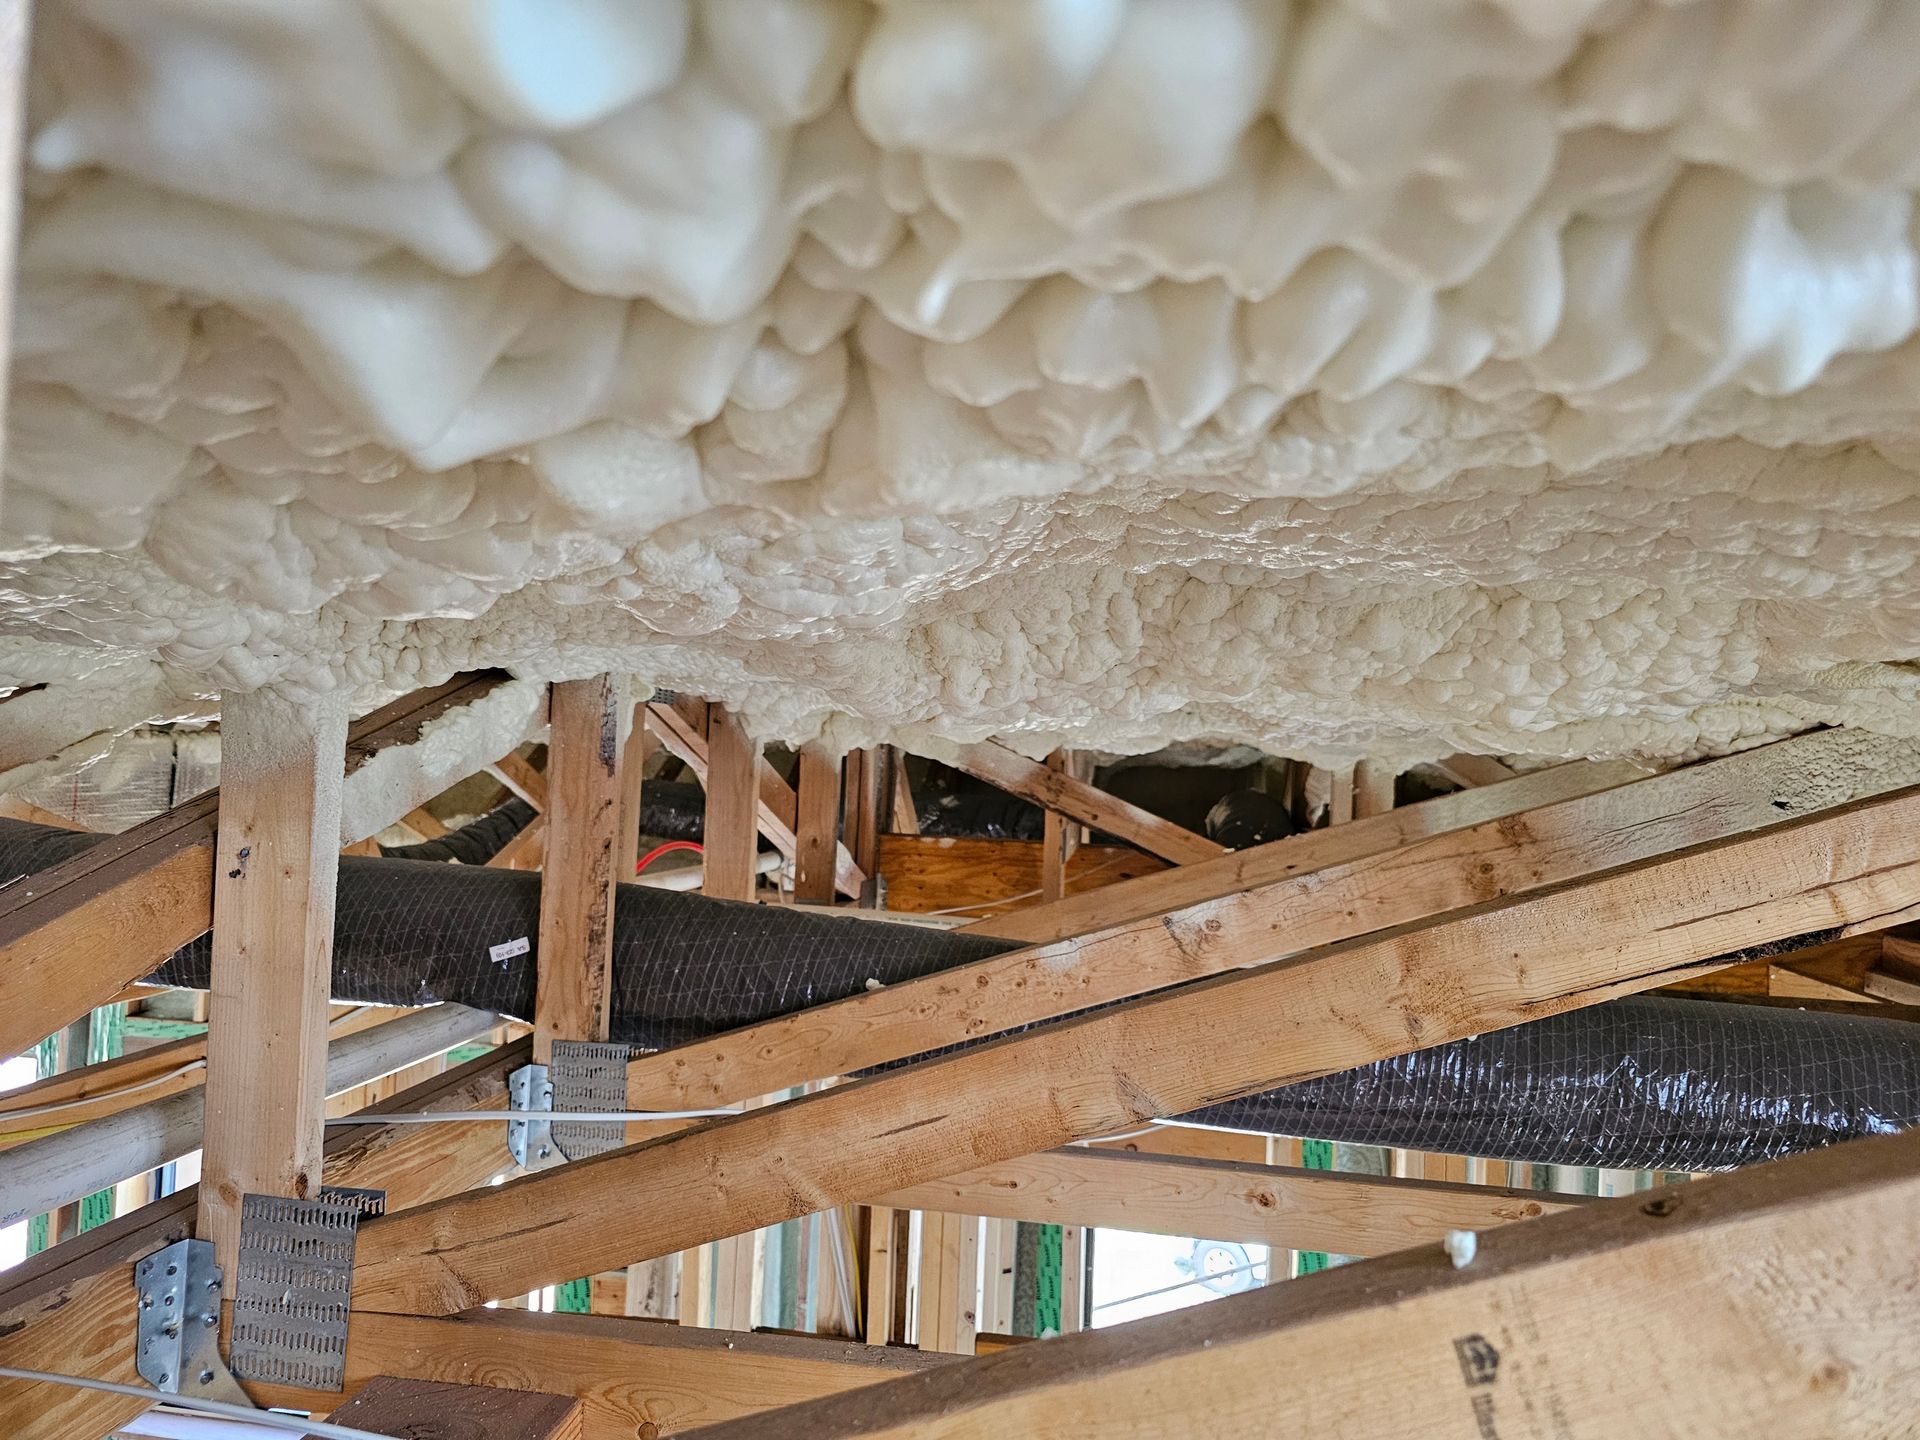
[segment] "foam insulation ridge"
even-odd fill
[[[1920,166],[1920,9],[1896,0],[1529,4],[1516,0],[540,0],[44,0],[37,10],[0,581],[0,675],[140,663],[179,693],[274,687],[312,696],[489,664],[545,679],[609,668],[731,701],[764,737],[1068,743],[1117,751],[1226,739],[1330,761],[1478,752],[1693,754],[1825,722],[1914,731],[1920,292],[1913,202]]]

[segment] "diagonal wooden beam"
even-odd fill
[[[0,1055],[16,1054],[148,974],[181,946],[207,931],[212,923],[214,844],[220,794],[217,788],[0,891]],[[350,777],[387,746],[414,743],[424,726],[453,708],[482,698],[507,679],[497,671],[464,676],[394,702],[353,723],[347,734],[345,772]],[[413,802],[407,801],[387,818],[397,819]]]
[[[1860,1440],[1903,1433],[1920,1406],[1920,1369],[1910,1363],[1912,1337],[1920,1331],[1920,1132],[1841,1146],[1648,1195],[1624,1197],[1480,1236],[1477,1258],[1457,1270],[1436,1247],[1346,1267],[1167,1315],[960,1364],[850,1395],[711,1427],[701,1440],[961,1440],[965,1437],[1204,1434],[1214,1440],[1268,1440],[1279,1414],[1311,1414],[1316,1438],[1372,1440],[1387,1428],[1408,1440],[1457,1440],[1463,1436],[1764,1435],[1770,1440]]]
[[[1227,852],[1219,844],[1096,788],[1063,769],[1051,769],[1047,764],[1029,760],[995,741],[956,749],[944,762],[976,778],[1047,809],[1130,842],[1176,864],[1209,860]]]
[[[1920,857],[1910,839],[1920,821],[1920,789],[1909,789],[1765,832],[1614,870],[1595,878],[1450,913],[1438,919],[1202,981],[759,1110],[375,1223],[363,1229],[355,1279],[356,1307],[407,1312],[446,1312],[933,1179],[964,1161],[989,1164],[1188,1110],[1653,987],[1685,972],[1735,963],[1780,943],[1887,927],[1920,916]],[[1219,925],[1140,923],[1132,934],[1142,955],[1168,945],[1199,954],[1237,926],[1284,927],[1291,921],[1257,909]],[[1259,1024],[1223,1024],[1222,1017],[1258,1017]],[[649,1204],[629,1203],[642,1186]]]
[[[1103,1227],[1351,1255],[1375,1255],[1443,1239],[1452,1230],[1483,1230],[1589,1203],[1587,1198],[1471,1184],[1407,1180],[1218,1160],[1069,1147],[1026,1156],[907,1187],[874,1200],[879,1205],[1061,1225]]]
[[[1441,797],[1363,820],[1313,831],[1080,894],[973,922],[963,931],[1039,944],[1172,910],[1262,884],[1391,850],[1443,833],[1485,823],[1647,778],[1648,769],[1628,761],[1578,762],[1541,771],[1502,784]]]
[[[1612,867],[1779,824],[1838,793],[1809,788],[1807,775],[1833,774],[1835,765],[1860,764],[1885,785],[1920,783],[1920,745],[1835,731],[1809,736],[1365,856],[1063,941],[1009,953],[868,992],[635,1060],[629,1066],[629,1097],[637,1109],[725,1105],[825,1076],[842,1075],[1167,986],[1294,954],[1504,895],[1591,876]],[[1324,833],[1361,827],[1359,820]]]
[[[485,767],[487,771],[513,794],[538,811],[544,811],[547,804],[547,778],[516,752],[511,752]]]
[[[614,1317],[534,1313],[501,1309],[452,1318],[356,1315],[349,1329],[347,1363],[349,1389],[375,1373],[429,1380],[472,1381],[524,1390],[537,1388],[578,1398],[583,1408],[583,1440],[633,1440],[633,1436],[673,1436],[701,1426],[875,1384],[952,1362],[952,1357],[817,1338],[721,1331]],[[250,1386],[259,1402],[298,1409],[324,1408],[339,1397],[287,1387]]]
[[[687,765],[705,787],[708,775],[708,741],[704,727],[694,719],[694,708],[705,703],[683,697],[672,703],[655,702],[647,705],[647,722],[667,750]],[[790,862],[797,855],[797,803],[794,791],[762,756],[756,767],[757,791],[755,806],[759,832]],[[857,897],[866,877],[843,844],[835,844],[835,886],[840,894]]]

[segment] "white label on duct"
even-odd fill
[[[520,937],[513,940],[489,947],[489,955],[493,962],[504,966],[512,958],[527,954],[531,948],[528,937]]]

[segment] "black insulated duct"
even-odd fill
[[[1230,1128],[1540,1163],[1677,1170],[1722,1169],[1920,1123],[1920,1028],[1903,1021],[1645,996],[1611,1002],[1210,1107],[1187,1118]],[[613,1038],[644,1049],[665,1048],[1016,948],[1002,941],[622,884],[614,911]],[[339,1000],[405,1005],[451,1001],[525,1018],[532,1014],[538,938],[539,875],[419,859],[341,857],[335,924],[334,987]],[[53,864],[102,838],[0,819],[0,880],[10,881]],[[179,950],[154,977],[164,984],[205,987],[211,948],[204,936]],[[494,815],[484,836],[435,842],[481,855],[516,818]]]

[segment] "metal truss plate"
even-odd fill
[[[537,1169],[555,1160],[549,1122],[543,1118],[509,1119],[506,1145],[513,1160],[522,1168]],[[529,1064],[512,1071],[509,1078],[509,1111],[534,1117],[540,1112],[552,1112],[554,1090],[546,1065]]]
[[[238,1378],[312,1389],[338,1391],[344,1387],[353,1258],[360,1209],[326,1200],[300,1200],[249,1194],[243,1198],[229,1361]]]
[[[211,1241],[181,1240],[138,1262],[134,1269],[137,1295],[136,1369],[145,1381],[164,1393],[251,1406],[251,1402],[221,1358],[218,1347],[222,1278]]]
[[[337,1186],[323,1186],[321,1196],[322,1200],[354,1209],[361,1219],[382,1217],[387,1213],[387,1193],[384,1189]]]
[[[559,1113],[599,1111],[620,1112],[626,1108],[629,1047],[623,1044],[555,1040],[553,1044],[550,1071],[552,1079],[552,1109]],[[619,1148],[624,1144],[625,1128],[622,1122],[555,1121],[551,1127],[553,1140],[567,1160],[578,1160]]]

